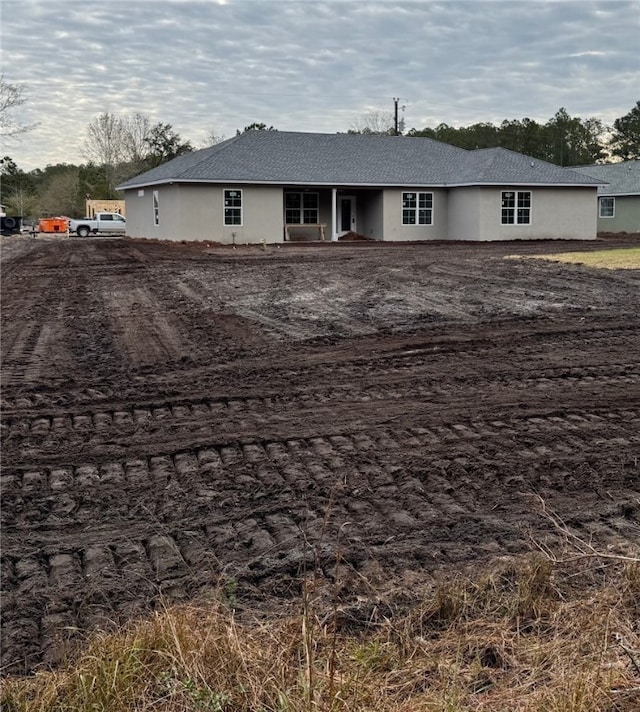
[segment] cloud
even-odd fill
[[[80,163],[87,127],[101,112],[146,114],[154,122],[170,123],[184,139],[200,145],[211,132],[228,136],[256,120],[283,130],[345,132],[366,110],[393,111],[393,96],[403,101],[407,129],[445,122],[455,125],[528,117],[545,122],[563,105],[573,115],[599,117],[607,123],[628,112],[637,100],[639,4],[632,1],[566,2],[522,2],[459,0],[398,2],[279,0],[198,0],[107,0],[100,4],[73,0],[4,0],[2,22],[3,69],[6,81],[25,84],[29,95],[19,120],[40,123],[38,128],[4,149],[24,170],[60,162]]]

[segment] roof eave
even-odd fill
[[[437,188],[516,186],[520,187],[534,186],[545,187],[576,187],[597,189],[599,185],[595,183],[572,183],[519,181],[506,181],[438,182],[413,182],[391,183],[359,182],[293,181],[276,181],[237,179],[188,179],[178,178],[145,183],[141,183],[129,186],[123,185],[115,187],[119,191],[134,190],[163,185],[184,184],[237,185],[284,186],[319,186],[333,188],[353,187],[368,188],[428,187]]]
[[[597,189],[599,184],[591,183],[538,182],[532,181],[519,182],[505,181],[492,181],[482,182],[477,181],[465,183],[449,183],[446,187],[499,187],[503,186],[524,187],[573,187]]]

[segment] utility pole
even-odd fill
[[[394,106],[394,135],[397,136],[398,134],[398,106],[399,98],[393,98]]]
[[[400,122],[398,114],[399,108],[404,112],[406,107],[404,104],[400,107],[398,106],[400,98],[393,97],[394,107],[394,135],[399,136],[404,130],[404,117]]]

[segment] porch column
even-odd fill
[[[331,216],[331,241],[338,241],[338,236],[336,228],[337,224],[337,189],[333,187],[332,191]]]

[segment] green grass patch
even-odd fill
[[[608,249],[585,252],[571,252],[540,255],[526,255],[523,257],[530,258],[541,259],[558,262],[580,264],[591,267],[606,269],[640,269],[640,247]]]

